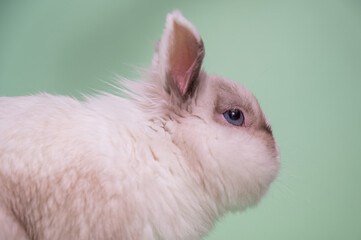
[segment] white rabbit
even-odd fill
[[[143,82],[124,82],[127,98],[108,94],[89,98],[82,102],[69,97],[44,94],[26,97],[0,98],[0,239],[199,239],[210,231],[216,220],[229,211],[242,210],[257,203],[264,194],[278,173],[279,165],[278,148],[266,118],[254,96],[244,87],[218,76],[207,75],[201,68],[204,52],[203,43],[196,29],[178,10],[167,16],[166,27],[157,48],[152,65]]]

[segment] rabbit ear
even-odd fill
[[[202,40],[193,24],[183,17],[179,11],[175,11],[167,15],[166,26],[163,35],[157,47],[158,49],[158,54],[156,54],[158,67],[167,91],[177,91],[183,97],[191,93],[199,74],[204,54],[204,48]]]

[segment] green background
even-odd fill
[[[267,195],[258,206],[240,214],[229,214],[220,221],[206,239],[285,239],[361,239],[361,27],[361,1],[251,1],[210,0],[204,1],[106,1],[86,0],[40,1],[0,0],[0,95],[6,96],[27,95],[46,91],[55,94],[63,94],[79,97],[81,93],[92,94],[96,89],[111,90],[104,82],[111,82],[115,73],[132,79],[137,78],[137,68],[150,66],[154,44],[162,34],[166,13],[179,8],[186,17],[196,25],[205,43],[206,53],[204,68],[208,73],[215,73],[240,82],[255,93],[271,122],[280,147],[282,166],[280,174]]]

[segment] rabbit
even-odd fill
[[[230,211],[241,211],[258,203],[278,174],[280,164],[278,147],[269,123],[254,95],[243,86],[219,76],[209,75],[201,69],[205,51],[203,42],[196,28],[177,10],[167,15],[165,28],[158,44],[150,67],[139,82],[124,80],[119,94],[105,93],[87,97],[82,101],[66,96],[55,96],[44,93],[32,96],[0,97],[0,239],[151,239],[200,239],[210,231],[217,220]]]

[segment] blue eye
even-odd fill
[[[231,124],[237,126],[241,126],[244,122],[244,116],[241,110],[237,109],[232,109],[225,111],[223,114],[224,118]]]

